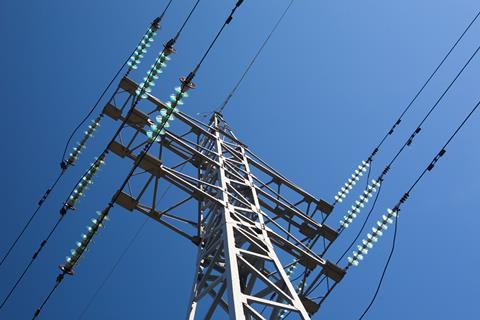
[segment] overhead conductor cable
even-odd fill
[[[349,192],[357,182],[363,175],[366,170],[370,173],[371,165],[373,158],[378,152],[380,148],[389,136],[393,134],[395,129],[400,123],[402,118],[411,107],[418,97],[422,92],[462,39],[480,15],[480,10],[466,27],[460,36],[455,42],[427,80],[413,98],[391,128],[373,151],[367,160],[360,165],[346,184],[335,198],[335,204],[343,201]],[[351,209],[341,221],[339,230],[340,234],[358,215],[363,207],[365,207],[368,201],[375,193],[381,189],[381,185],[379,179],[375,179],[371,184],[367,184],[367,187],[361,195],[359,199],[353,204]],[[368,220],[376,205],[379,193],[377,193],[374,199],[373,204],[368,213],[361,228],[353,241],[338,260],[337,263],[345,256],[360,236]],[[457,75],[446,91],[450,88],[479,50],[477,49]],[[317,288],[323,281],[323,280],[307,288],[307,292],[311,292]],[[318,239],[318,238],[309,243],[309,247],[313,247]],[[388,167],[384,172],[384,176],[390,168]],[[427,118],[433,110],[431,110],[426,118]],[[445,92],[439,100],[447,93]],[[333,288],[330,288],[329,291],[330,293]],[[327,297],[322,297],[322,301]],[[326,218],[321,222],[324,223]]]
[[[433,170],[439,160],[445,155],[447,147],[457,135],[478,108],[480,105],[480,100],[477,103],[460,124],[427,166],[421,173],[392,209],[387,209],[386,214],[383,214],[373,227],[371,232],[358,244],[357,248],[348,259],[347,269],[352,266],[358,266],[368,252],[374,245],[388,228],[388,225],[394,224],[394,233],[392,241],[392,246],[374,295],[372,299],[367,307],[359,318],[359,320],[363,319],[363,318],[372,306],[378,294],[385,275],[394,252],[397,235],[397,231],[398,215],[402,206],[409,198],[412,191],[425,176],[429,172]]]
[[[390,171],[391,167],[406,147],[411,145],[417,134],[421,131],[421,127],[427,120],[450,89],[479,51],[480,49],[480,45],[470,57],[431,108],[413,132],[395,155],[376,180],[372,180],[372,184],[367,187],[367,191],[370,188],[375,188],[368,197],[364,192],[344,217],[340,222],[339,233],[343,232],[353,221],[358,215],[360,209],[364,207],[373,193],[382,187],[380,183],[384,180],[387,173]],[[374,242],[383,234],[382,231],[388,227],[388,224],[392,223],[396,217],[397,211],[394,209],[388,211],[383,220],[378,222],[374,232],[368,235],[368,245],[373,246],[372,242]],[[352,265],[356,265],[359,261],[363,259],[362,251],[355,252],[353,257],[348,257]],[[307,290],[311,293],[321,282]],[[373,205],[366,218],[368,218],[375,207]],[[345,252],[347,252],[355,244],[352,242]],[[369,248],[362,248],[363,251],[368,251]],[[321,303],[325,300],[326,296],[322,298]],[[359,232],[360,234],[363,229],[363,225]],[[376,203],[377,197],[375,197],[374,205]],[[346,253],[342,254],[343,259]],[[367,223],[364,220],[364,225]],[[359,236],[357,234],[356,240]]]
[[[105,161],[106,151],[99,156],[95,158],[95,160],[85,174],[80,179],[70,194],[68,199],[60,211],[60,216],[48,234],[46,238],[42,241],[30,260],[9,292],[0,305],[0,309],[4,306],[15,290],[21,281],[41,252],[63,219],[68,210],[74,208],[74,204],[82,197],[88,188],[93,182],[93,178]],[[148,34],[148,39],[153,39],[154,34],[151,31],[153,24],[158,30],[160,19],[162,18],[156,18],[149,29],[141,42],[147,43],[154,40],[146,40],[145,38]],[[28,226],[27,224],[2,261],[3,262],[21,236]],[[129,63],[130,69],[135,64]],[[139,63],[138,56],[135,63]],[[28,223],[30,223],[34,216],[32,216]],[[91,135],[87,130],[86,135]],[[165,10],[160,17],[163,17]],[[38,208],[35,212],[35,215],[38,211]],[[66,170],[62,169],[62,173]],[[59,179],[57,179],[56,184]]]
[[[98,128],[103,117],[103,113],[96,117],[90,124],[84,133],[82,138],[73,149],[69,156],[65,157],[67,150],[71,140],[80,127],[85,123],[97,107],[107,92],[118,76],[127,64],[129,67],[126,74],[127,75],[134,69],[146,52],[146,48],[149,47],[155,36],[161,21],[172,0],[171,0],[160,16],[154,19],[136,47],[128,57],[111,80],[87,115],[83,118],[71,134],[66,144],[63,154],[61,164],[61,170],[54,182],[46,191],[39,201],[36,209],[27,221],[23,228],[0,261],[0,266],[4,263],[42,206],[63,176],[66,171],[70,166],[74,165],[82,151],[85,148],[88,141],[93,135]]]
[[[432,114],[457,80],[477,54],[480,49],[480,45],[477,48],[446,88],[414,130],[405,142],[386,166],[378,177],[379,178],[374,179],[364,192],[360,196],[351,207],[351,210],[348,210],[347,214],[340,221],[340,226],[338,230],[340,232],[349,227],[349,226],[368,202],[370,197],[375,193],[389,172],[392,166],[405,149],[412,144],[417,135],[421,132],[423,124],[427,121]]]
[[[410,109],[414,103],[421,94],[456,47],[480,15],[480,10],[467,26],[459,37],[454,43],[447,53],[427,79],[408,104],[397,119],[378,144],[372,151],[366,160],[363,160],[361,163],[344,185],[340,189],[335,196],[333,205],[340,203],[344,200],[363,175],[363,174],[369,166],[378,152],[389,136],[393,135],[396,129],[400,124],[404,116]],[[376,181],[371,183],[375,185],[380,182]]]
[[[170,102],[166,104],[166,113],[156,117],[157,124],[152,125],[149,137],[149,141],[144,147],[126,178],[105,209],[98,212],[98,217],[93,219],[91,224],[87,229],[87,234],[82,235],[82,241],[77,243],[77,248],[72,250],[72,255],[67,258],[67,263],[60,265],[61,273],[57,276],[55,284],[40,306],[35,312],[32,319],[36,319],[54,292],[63,280],[66,274],[72,275],[74,268],[99,229],[108,218],[109,212],[136,169],[153,144],[157,141],[159,137],[165,133],[165,128],[168,127],[171,117],[177,110],[177,106],[183,104],[182,99],[188,96],[187,91],[196,88],[193,80],[202,64],[226,26],[232,21],[234,14],[243,2],[243,0],[239,0],[229,15],[217,34],[194,69],[190,72],[188,76],[180,78],[181,85],[175,89],[175,94],[170,96]],[[143,87],[139,94],[140,98],[146,88]]]

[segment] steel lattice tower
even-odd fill
[[[244,144],[238,140],[220,113],[214,113],[207,125],[179,111],[175,113],[175,130],[167,130],[158,142],[156,149],[144,155],[141,147],[148,143],[147,131],[154,122],[151,118],[165,110],[165,104],[151,94],[126,118],[125,114],[134,100],[137,84],[125,76],[121,81],[116,92],[104,109],[104,114],[115,120],[126,121],[126,125],[115,141],[109,145],[109,151],[122,158],[133,160],[139,166],[129,183],[128,190],[118,190],[115,195],[116,203],[130,211],[141,212],[185,238],[191,240],[198,248],[195,277],[188,309],[188,319],[207,319],[224,312],[223,318],[238,319],[272,319],[283,318],[287,312],[291,312],[295,319],[307,319],[318,310],[319,304],[308,298],[307,279],[314,279],[310,286],[327,277],[337,284],[344,276],[344,270],[324,259],[307,246],[321,239],[325,250],[335,239],[338,232],[312,219],[316,212],[324,216],[332,211],[332,206],[304,191],[272,168],[257,156]],[[159,209],[158,196],[161,191],[159,185],[162,180],[174,186],[184,197],[166,209]],[[304,271],[303,276],[290,280],[296,266]],[[192,203],[196,208],[196,212],[192,212]],[[332,289],[330,285],[325,295]],[[185,167],[189,170],[179,170]]]

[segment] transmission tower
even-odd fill
[[[152,138],[150,127],[155,124],[154,118],[163,114],[171,108],[150,93],[141,105],[135,107],[128,118],[124,115],[129,103],[133,103],[138,85],[125,76],[113,97],[104,108],[104,114],[114,120],[125,121],[127,125],[108,148],[112,153],[137,165],[126,190],[118,190],[114,195],[115,203],[130,211],[139,211],[187,239],[198,247],[195,276],[188,311],[188,319],[209,319],[222,313],[232,319],[278,319],[290,312],[294,319],[308,319],[320,306],[305,294],[307,276],[317,280],[325,277],[337,284],[345,274],[344,270],[315,253],[308,244],[321,239],[326,248],[337,238],[337,232],[313,219],[314,214],[328,215],[334,209],[330,204],[307,193],[269,166],[236,137],[220,113],[213,113],[208,123],[203,123],[178,110],[175,111],[175,132],[166,128],[164,135],[156,137],[156,147],[145,153],[141,150]],[[160,180],[176,187],[180,200],[165,209],[159,209]],[[297,267],[296,279],[291,279]]]

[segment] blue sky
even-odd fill
[[[330,201],[354,168],[370,152],[480,8],[475,0],[335,1],[297,0],[226,110],[225,117],[243,141],[270,164],[310,193]],[[84,115],[143,33],[149,22],[162,10],[167,1],[69,1],[29,2],[8,0],[0,2],[0,28],[2,35],[0,98],[3,103],[2,142],[2,232],[0,236],[0,253],[14,239],[50,182],[55,178],[65,141],[79,118]],[[480,261],[477,244],[480,221],[477,202],[480,155],[477,141],[480,115],[474,115],[434,170],[423,180],[401,212],[397,248],[380,295],[366,319],[476,319],[480,316],[476,305],[480,291],[480,278],[474,273]],[[150,221],[88,312],[84,319],[175,319],[184,318],[193,279],[196,248],[159,225]],[[183,110],[192,114],[213,110],[224,99],[289,1],[279,0],[245,1],[198,74],[197,87]],[[102,208],[126,173],[114,160],[104,170],[77,211],[69,215],[5,308],[0,311],[1,319],[28,319],[53,285],[58,267],[96,210]],[[384,185],[374,218],[394,205],[477,101],[480,63],[478,56],[449,92],[411,147],[401,156]],[[42,314],[43,319],[76,318],[144,218],[116,207],[109,223],[78,268],[76,277],[66,279]],[[168,97],[180,77],[191,70],[232,7],[235,1],[203,1],[179,41],[176,53],[153,93],[162,99]],[[4,296],[55,219],[63,199],[92,157],[101,149],[115,125],[106,122],[78,166],[70,169],[0,273],[0,297]],[[352,269],[313,319],[356,319],[371,298],[390,247],[390,232],[358,268]],[[376,176],[418,123],[478,45],[480,22],[476,23],[405,118],[395,136],[388,141],[374,162],[373,172]],[[173,35],[194,1],[174,0],[158,35],[155,49]],[[341,236],[327,257],[335,260],[355,234],[355,227]],[[328,224],[336,227],[348,206],[348,201],[336,209]]]

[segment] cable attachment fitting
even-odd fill
[[[167,56],[176,52],[176,51],[173,47],[175,44],[177,39],[173,38],[168,41],[168,42],[164,44],[164,52]]]
[[[418,127],[410,137],[409,140],[408,140],[406,145],[409,146],[412,144],[413,140],[418,133],[422,130],[421,127]]]
[[[394,125],[392,127],[388,133],[388,135],[392,135],[397,126],[401,123],[401,119],[398,119]]]
[[[389,172],[391,168],[390,165],[387,165],[382,172],[381,176],[382,177],[378,179],[381,181],[382,181],[384,176]]]
[[[180,81],[182,84],[182,92],[185,92],[191,89],[195,89],[196,87],[196,85],[192,82],[196,74],[195,75],[195,71],[193,71],[189,73],[187,77],[180,77]]]
[[[41,206],[46,199],[50,193],[51,192],[51,188],[48,188],[42,197],[38,202],[38,205]]]
[[[405,203],[408,199],[410,195],[409,194],[407,191],[402,197],[399,202],[401,203],[399,204],[401,204]]]
[[[431,171],[434,167],[435,165],[439,160],[446,152],[445,148],[444,150],[443,148],[435,157],[432,161],[427,168],[428,171]]]
[[[162,17],[158,17],[154,19],[151,24],[151,28],[155,31],[157,31],[160,27],[160,23],[162,19]]]
[[[68,168],[68,164],[67,164],[66,160],[62,160],[61,164],[60,162],[60,167],[62,170],[63,171],[67,169]]]

